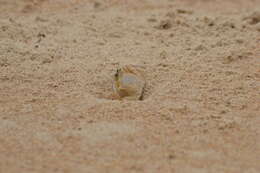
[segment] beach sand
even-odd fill
[[[54,172],[101,173],[143,172],[156,173],[224,172],[229,173],[260,173],[260,16],[260,0],[184,0],[108,0],[104,1],[84,0],[67,1],[35,0],[0,0],[0,173],[50,173]],[[118,67],[127,64],[138,65],[144,73],[147,83],[142,101],[123,101],[112,99],[112,77]]]

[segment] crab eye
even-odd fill
[[[118,68],[114,76],[115,76],[117,79],[119,75],[119,71],[120,71]]]
[[[117,78],[118,77],[118,73],[116,73],[113,75]]]

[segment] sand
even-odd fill
[[[220,1],[208,0],[130,0],[83,1],[19,0],[0,0],[0,173],[42,173],[71,172],[84,173],[105,172],[109,173],[140,172],[212,173],[260,173],[260,33],[260,0],[224,0]],[[112,77],[117,67],[128,64],[139,65],[144,72],[147,82],[143,101],[119,101],[112,98]]]

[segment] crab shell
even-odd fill
[[[118,69],[114,76],[113,83],[113,88],[114,92],[120,99],[135,100],[142,100],[143,95],[144,91],[145,83],[146,83],[143,75],[141,71],[136,68],[135,66],[131,65],[127,65]]]

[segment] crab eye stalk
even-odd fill
[[[114,76],[116,78],[118,78],[118,73],[115,73]]]
[[[119,75],[119,71],[120,71],[118,68],[117,70],[114,76],[115,76],[116,80],[117,79]]]

